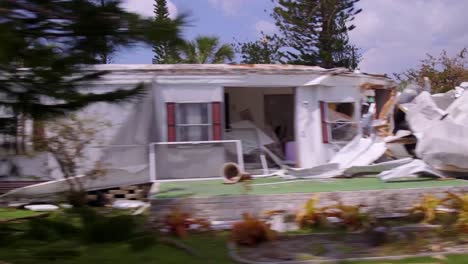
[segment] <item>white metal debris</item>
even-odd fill
[[[38,212],[46,212],[55,211],[59,209],[59,207],[55,205],[47,204],[38,204],[36,205],[28,205],[24,206],[25,209]]]
[[[446,178],[443,174],[437,171],[432,168],[422,160],[415,159],[408,163],[390,170],[381,172],[378,176],[381,180],[386,181],[398,180],[410,178],[417,178],[421,175],[429,175],[433,177],[442,178]]]
[[[141,201],[131,200],[117,200],[112,204],[112,208],[119,209],[136,209],[145,206],[147,203]]]

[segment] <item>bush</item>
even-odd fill
[[[55,218],[35,218],[30,220],[27,232],[24,234],[29,238],[39,240],[47,240],[47,241],[73,237],[79,234],[80,230],[75,226],[61,218],[53,219]]]
[[[262,242],[275,240],[276,234],[265,221],[260,220],[254,217],[249,214],[245,213],[243,216],[243,221],[238,222],[233,225],[231,233],[232,239],[236,244],[243,245],[252,246]]]
[[[178,208],[173,208],[170,213],[165,216],[164,221],[164,225],[168,228],[170,233],[180,238],[185,238],[188,234],[188,229],[191,227],[196,226],[198,231],[205,232],[211,230],[211,223],[209,220],[201,218],[192,218],[190,213],[182,211]]]
[[[155,235],[153,234],[142,234],[138,236],[137,236],[129,241],[130,248],[135,251],[141,251],[149,248],[156,244],[157,240]]]
[[[132,216],[122,215],[120,216],[107,217],[101,216],[95,216],[91,218],[83,219],[83,233],[85,241],[95,243],[118,242],[128,240],[133,236],[136,230],[137,226],[136,220]]]
[[[13,238],[13,233],[14,231],[10,229],[8,225],[4,224],[0,224],[0,247],[6,246],[11,243],[11,241]]]
[[[349,230],[353,230],[353,231],[365,228],[370,228],[375,221],[370,215],[361,212],[361,208],[365,206],[361,205],[346,205],[341,202],[336,203],[338,204],[331,206],[325,208],[327,208],[326,212],[327,216],[337,217],[341,220],[343,225]],[[331,209],[331,212],[327,211]]]
[[[409,212],[413,215],[418,215],[418,214],[422,215],[422,218],[421,223],[428,224],[433,223],[438,213],[437,209],[443,202],[443,200],[433,195],[428,194],[423,196],[420,202],[411,208]]]
[[[299,211],[297,213],[295,217],[295,222],[302,228],[310,228],[315,227],[324,222],[326,217],[324,213],[322,208],[317,207],[319,200],[319,195],[317,194],[306,202],[303,208]]]
[[[81,252],[77,245],[72,243],[68,243],[63,241],[62,242],[52,245],[48,245],[41,248],[33,253],[34,258],[39,259],[55,260],[62,259],[77,257],[81,255]]]

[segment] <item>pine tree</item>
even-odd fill
[[[155,20],[165,20],[169,19],[169,12],[167,4],[167,0],[155,0],[154,6]]]
[[[10,124],[19,118],[29,118],[37,120],[58,116],[77,110],[95,102],[108,102],[117,103],[135,98],[144,93],[142,84],[133,88],[101,93],[87,89],[90,83],[102,78],[108,72],[95,70],[90,65],[100,62],[99,54],[108,54],[116,48],[139,42],[153,43],[170,39],[178,39],[183,18],[168,22],[157,22],[152,19],[144,19],[137,15],[123,11],[119,0],[107,1],[104,6],[95,0],[1,0],[0,5],[0,83],[0,111],[11,113],[12,120],[0,122],[0,130],[4,129],[9,130]]]
[[[283,54],[280,50],[284,44],[283,45],[284,40],[275,35],[271,36],[262,34],[262,36],[260,40],[253,41],[244,43],[240,42],[233,44],[237,53],[240,55],[242,64],[272,64],[281,63],[282,61]]]
[[[154,56],[152,60],[153,64],[164,64],[177,63],[179,60],[177,49],[178,43],[174,41],[164,41],[153,44],[153,48]],[[167,4],[167,0],[155,0],[154,6],[155,22],[166,23],[171,21]]]
[[[320,66],[325,68],[344,67],[353,69],[357,66],[360,57],[356,48],[349,43],[348,32],[354,29],[355,25],[349,25],[354,19],[355,15],[359,14],[363,10],[354,8],[355,4],[360,0],[278,0],[278,5],[274,10],[272,15],[275,20],[277,25],[287,41],[287,46],[293,50],[287,52],[289,63]]]

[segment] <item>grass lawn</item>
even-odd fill
[[[199,256],[192,256],[182,250],[162,244],[157,244],[143,250],[136,251],[130,248],[129,244],[123,243],[93,244],[83,244],[78,241],[62,240],[51,242],[28,240],[17,241],[13,244],[0,247],[0,262],[5,261],[9,263],[22,264],[50,263],[71,264],[93,264],[91,263],[108,264],[153,263],[176,264],[182,263],[185,264],[206,264],[210,263],[215,264],[222,263],[231,264],[236,263],[229,259],[226,246],[227,233],[221,233],[219,234],[204,234],[191,236],[181,242],[196,252]],[[78,248],[80,253],[77,255],[66,253],[62,253],[65,248]]]
[[[71,241],[63,240],[51,242],[29,240],[17,241],[12,244],[0,247],[0,262],[5,261],[9,263],[22,264],[52,263],[69,264],[86,264],[90,263],[111,264],[148,263],[181,264],[236,264],[229,256],[226,245],[228,238],[228,233],[218,233],[214,234],[196,234],[190,235],[186,240],[179,240],[199,255],[197,256],[192,256],[181,250],[167,245],[158,244],[140,251],[133,250],[125,243],[95,244],[81,244],[77,241]],[[468,255],[450,255],[441,260],[430,257],[417,258],[401,260],[372,261],[362,262],[345,262],[342,264],[395,264],[415,263],[461,264],[467,263]],[[54,255],[54,248],[72,248],[70,247],[79,248],[80,255],[74,255],[62,256],[59,250]]]
[[[314,180],[286,181],[276,177],[271,178],[264,178],[256,179],[251,182],[251,190],[247,193],[251,195],[274,194],[318,192],[341,191],[371,190],[388,189],[417,188],[433,187],[456,186],[468,185],[468,181],[462,180],[441,180],[423,179],[412,181],[388,182],[383,182],[376,178],[331,179],[326,181]],[[219,179],[213,180],[195,181],[161,182],[160,191],[155,198],[171,198],[188,196],[197,197],[229,196],[247,194],[242,184],[226,185]],[[281,183],[279,184],[271,184],[269,183]]]
[[[44,213],[35,212],[27,210],[21,210],[6,208],[0,208],[0,222],[20,218],[30,217],[42,214]]]
[[[93,243],[84,241],[78,236],[55,236],[51,239],[40,239],[22,235],[20,230],[28,231],[28,220],[24,222],[0,225],[0,230],[3,234],[0,238],[0,263],[31,264],[54,263],[67,264],[86,264],[90,263],[109,264],[150,263],[179,264],[233,264],[237,263],[230,259],[227,248],[229,233],[225,232],[198,234],[190,234],[187,239],[182,240],[171,238],[191,249],[197,256],[191,255],[181,249],[159,242],[137,250],[131,247],[130,242]],[[349,264],[388,264],[421,263],[458,264],[467,263],[468,255],[454,255],[436,259],[432,257],[408,259],[397,261],[390,260],[382,261],[354,262],[345,262]],[[7,230],[14,230],[19,233],[8,235]],[[54,218],[66,220],[70,218]]]
[[[341,264],[463,264],[468,263],[468,255],[450,255],[448,256],[444,256],[441,258],[426,257],[420,258],[412,258],[400,260],[390,260],[383,261],[353,262],[345,262]]]

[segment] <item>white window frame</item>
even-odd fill
[[[321,126],[325,125],[327,134],[328,142],[326,143],[336,144],[340,144],[347,143],[352,140],[347,141],[341,140],[343,141],[338,141],[333,139],[332,134],[332,124],[343,124],[343,123],[352,125],[355,124],[358,126],[357,133],[358,135],[360,132],[360,126],[359,128],[360,123],[356,120],[357,110],[357,105],[355,101],[321,101],[325,104],[323,108],[325,120],[324,121],[325,124],[321,123]],[[344,122],[340,121],[341,122],[332,121],[328,120],[329,114],[329,109],[328,105],[331,104],[343,104],[345,103],[351,103],[353,106],[353,110],[352,121],[348,122]],[[322,128],[322,132],[323,134],[323,130]]]
[[[212,111],[211,102],[192,102],[188,103],[175,103],[175,120],[176,138],[178,142],[188,142],[183,140],[182,139],[180,128],[185,127],[208,127],[208,137],[206,141],[212,140],[213,138],[213,128]],[[193,124],[179,123],[181,122],[178,117],[180,116],[179,113],[181,106],[181,105],[185,105],[188,104],[203,104],[207,106],[207,119],[208,123],[202,124],[204,123],[198,124]]]

